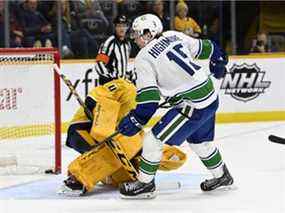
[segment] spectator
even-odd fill
[[[284,52],[285,50],[285,36],[281,34],[277,35],[270,35],[271,47],[272,48],[270,48],[272,52]]]
[[[186,3],[183,0],[178,2],[176,6],[176,11],[177,15],[175,16],[174,25],[175,30],[183,32],[188,35],[194,37],[199,37],[201,33],[201,29],[200,27],[193,18],[189,17],[187,17],[188,11],[188,7]]]
[[[263,31],[260,31],[259,33],[258,31],[257,38],[253,40],[253,42],[251,50],[252,53],[262,53],[271,52],[271,50],[269,48],[268,44],[268,40],[267,33]]]
[[[62,38],[61,43],[61,48],[62,58],[65,58],[73,56],[73,54],[71,50],[72,49],[71,44],[71,29],[72,31],[71,23],[70,6],[70,2],[66,0],[61,0],[61,34]],[[56,3],[55,3],[49,13],[49,17],[53,17],[51,19],[55,30],[56,29],[57,23],[57,8],[58,4]]]
[[[10,19],[10,47],[22,47],[23,45],[24,32],[23,31],[22,26],[21,26],[16,18],[15,11],[12,11]]]
[[[209,27],[208,35],[204,35],[206,36],[213,41],[222,46],[220,43],[219,38],[219,33],[221,33],[220,30],[220,25],[219,21],[220,21],[218,17],[216,15],[212,20],[212,21]]]
[[[50,0],[46,1],[40,0],[38,1],[38,5],[37,10],[46,18],[48,22],[52,23],[55,18],[55,13],[54,15],[53,10],[56,4],[57,4],[57,0]]]
[[[110,25],[109,26],[107,32],[106,32],[108,36],[114,33],[115,27],[113,23],[113,17],[115,17],[116,9],[116,3],[112,0],[96,0],[100,3],[101,9],[103,12]]]
[[[18,22],[15,15],[16,13],[16,6],[18,5],[11,5],[10,18],[9,23],[10,21],[10,47],[22,47],[23,32],[21,27]],[[0,47],[4,47],[5,46],[4,42],[5,38],[4,33],[5,28],[4,25],[4,1],[0,0]],[[8,2],[11,4],[14,2]]]
[[[5,46],[4,39],[5,39],[4,24],[4,1],[2,0],[0,0],[0,48]]]
[[[154,0],[152,4],[152,10],[155,15],[159,17],[163,25],[163,28],[165,31],[170,30],[170,17],[164,13],[164,2],[161,0]]]
[[[99,44],[106,38],[106,34],[110,25],[107,19],[101,9],[99,2],[94,0],[86,0],[82,1],[73,1],[73,10],[71,13],[74,22],[78,29],[74,32],[72,32],[71,39],[72,44],[73,52],[77,55],[83,56],[84,58],[95,57],[97,53]]]
[[[146,2],[134,0],[117,0],[118,10],[118,14],[126,14],[126,15],[130,20],[131,23],[132,21],[132,20],[143,13],[145,13],[144,7]]]
[[[44,46],[49,47],[53,45],[54,41],[54,36],[52,32],[52,28],[51,25],[41,13],[37,10],[38,2],[37,0],[26,0],[23,5],[23,9],[20,16],[21,18],[22,24],[24,31],[24,46],[27,47],[31,47],[35,46],[39,47]]]
[[[112,22],[113,12],[114,14],[116,4],[112,1],[114,0],[96,0],[101,3],[100,4],[101,8],[104,13],[104,14],[108,19],[109,20]]]

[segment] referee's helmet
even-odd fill
[[[113,23],[114,21],[114,24],[128,24],[128,21],[126,16],[124,15],[119,15],[114,19]]]

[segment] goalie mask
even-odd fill
[[[131,36],[141,48],[143,47],[163,31],[163,27],[161,22],[159,18],[156,16],[152,14],[146,14],[136,18],[133,22]]]

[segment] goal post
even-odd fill
[[[41,171],[50,170],[57,174],[61,172],[61,96],[60,77],[53,69],[55,63],[60,67],[60,56],[58,50],[54,48],[0,48],[0,139],[0,166],[5,165],[5,161],[10,162],[16,162],[20,167],[21,163],[24,167],[33,166],[41,168]]]

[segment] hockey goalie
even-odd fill
[[[119,122],[130,110],[135,108],[136,104],[136,89],[134,85],[126,80],[122,79],[115,79],[101,86],[93,88],[85,99],[85,107],[80,107],[75,114],[68,129],[66,145],[82,154],[68,165],[68,176],[61,189],[60,193],[72,195],[81,195],[93,190],[99,182],[116,186],[123,182],[136,179],[136,171],[139,167],[142,147],[142,138],[144,130],[131,137],[127,137],[119,134],[112,138],[110,143],[97,144],[102,141],[114,133]],[[163,157],[160,163],[159,169],[166,171],[177,169],[183,165],[186,159],[186,155],[178,147],[166,145],[162,147],[163,151]],[[86,109],[93,113],[93,119],[89,119],[86,115]]]

